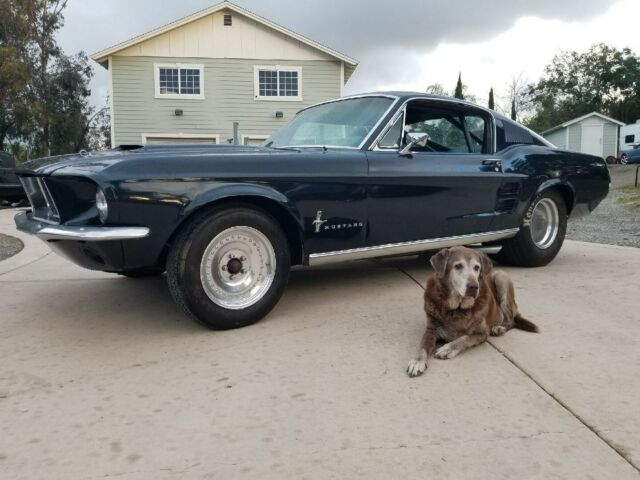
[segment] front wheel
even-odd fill
[[[249,325],[261,319],[275,306],[284,291],[288,278],[290,266],[290,258],[287,240],[278,224],[266,213],[247,208],[228,208],[200,216],[185,227],[176,238],[167,260],[167,278],[170,291],[177,304],[189,315],[208,328],[220,330],[237,328]]]
[[[562,246],[566,234],[567,220],[567,209],[564,198],[557,190],[548,190],[539,194],[532,202],[523,219],[522,225],[517,235],[503,244],[503,248],[494,256],[499,262],[512,265],[527,267],[537,267],[546,265],[554,259]]]

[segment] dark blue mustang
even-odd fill
[[[260,147],[222,146],[121,146],[110,151],[42,159],[25,163],[19,174],[33,208],[16,216],[17,228],[37,235],[54,249],[83,267],[134,276],[166,273],[173,299],[189,314],[208,327],[221,329],[245,326],[263,317],[276,305],[286,285],[291,264],[319,265],[331,262],[419,252],[454,245],[479,244],[503,246],[495,258],[509,264],[538,267],[552,261],[563,243],[568,215],[592,211],[608,193],[610,178],[604,159],[557,149],[530,130],[492,111],[462,101],[423,94],[391,92],[348,97],[310,107]]]

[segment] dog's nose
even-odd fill
[[[478,292],[478,286],[476,285],[468,285],[466,291],[467,295],[470,296],[475,296]]]

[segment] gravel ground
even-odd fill
[[[4,260],[16,254],[22,250],[24,246],[21,240],[4,234],[0,234],[0,261]]]
[[[636,247],[640,247],[640,213],[622,204],[620,199],[625,195],[619,190],[615,188],[591,214],[569,222],[567,232],[567,239],[597,243]]]

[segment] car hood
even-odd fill
[[[260,147],[225,145],[134,145],[130,146],[121,146],[111,150],[95,152],[88,152],[48,157],[28,161],[22,164],[16,169],[16,173],[26,175],[50,175],[54,173],[69,175],[80,175],[100,172],[105,169],[125,161],[131,161],[142,160],[151,157],[165,158],[170,157],[204,156],[209,157],[244,154],[246,155],[285,152],[291,150],[278,150]]]

